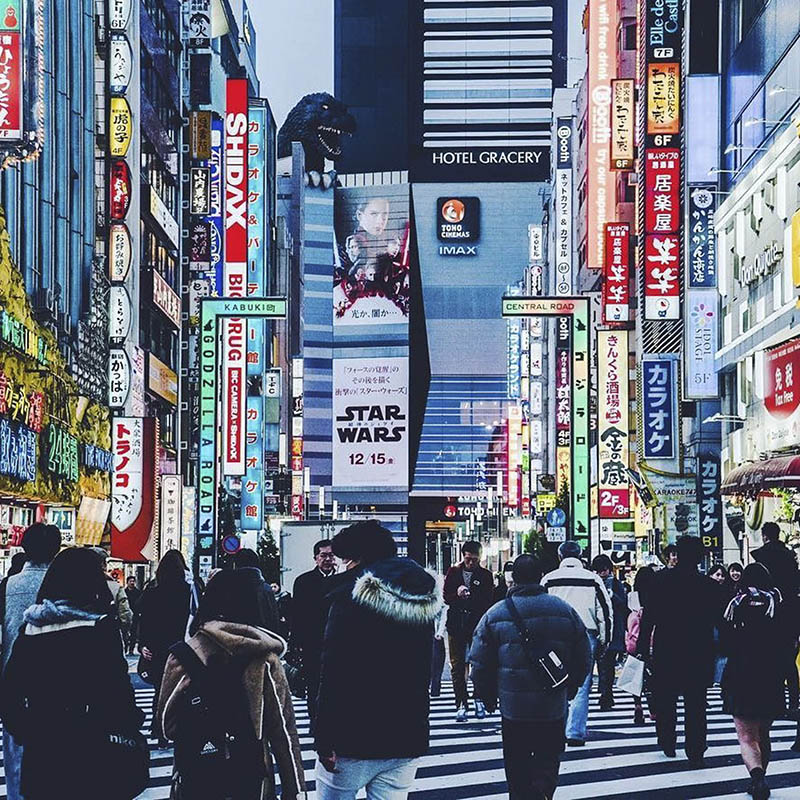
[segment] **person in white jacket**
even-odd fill
[[[582,551],[577,541],[566,541],[559,546],[560,567],[545,575],[540,584],[551,594],[557,596],[575,609],[587,629],[593,657],[598,649],[607,646],[610,641],[613,628],[613,613],[610,599],[603,581],[597,574],[585,568],[580,558]],[[587,736],[588,702],[593,677],[591,670],[575,697],[570,703],[566,729],[566,738],[568,746],[584,746]]]
[[[430,688],[430,698],[440,697],[442,676],[446,657],[445,639],[447,635],[446,629],[447,607],[443,605],[435,621],[431,675]]]

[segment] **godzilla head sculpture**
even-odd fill
[[[327,93],[322,92],[305,95],[289,113],[278,134],[278,158],[290,156],[292,142],[296,141],[302,143],[305,153],[306,171],[311,172],[323,173],[325,158],[334,161],[341,155],[341,140],[343,135],[351,135],[355,132],[356,124],[346,105]]]

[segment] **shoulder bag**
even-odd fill
[[[511,597],[507,597],[505,602],[514,623],[521,638],[521,644],[534,672],[546,688],[550,690],[557,690],[568,680],[569,674],[567,669],[558,655],[552,650],[547,651],[544,655],[539,656],[534,651],[534,641]]]

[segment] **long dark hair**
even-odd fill
[[[656,572],[652,566],[643,566],[637,571],[633,588],[638,594],[641,607],[645,607],[656,576]]]
[[[163,587],[170,587],[179,586],[186,583],[186,563],[182,554],[180,551],[173,549],[167,551],[161,559],[156,571],[156,584]]]
[[[225,569],[215,574],[208,583],[191,626],[190,633],[194,634],[204,623],[214,621],[224,621],[264,628],[267,624],[267,611],[264,593],[264,585],[260,575],[253,570],[247,569],[231,570]]]
[[[50,601],[65,601],[74,607],[98,613],[109,613],[113,599],[97,555],[89,549],[71,547],[60,552],[52,562],[45,575],[38,594],[37,602]]]

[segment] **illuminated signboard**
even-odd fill
[[[680,130],[680,63],[649,63],[647,69],[647,134],[678,134]]]
[[[672,460],[678,458],[678,398],[675,363],[674,359],[660,358],[652,358],[642,362],[642,452],[645,459]]]
[[[23,80],[24,72],[19,10],[12,4],[7,7],[13,11],[12,20],[7,13],[0,31],[0,140],[11,142],[23,140]]]
[[[109,278],[112,282],[116,283],[125,281],[129,273],[132,257],[132,245],[129,231],[125,223],[113,223],[109,228]]]
[[[625,518],[630,517],[629,454],[628,332],[623,330],[597,330],[598,373],[598,516],[602,519]]]
[[[112,162],[110,169],[109,184],[109,190],[110,212],[112,220],[118,221],[124,219],[129,209],[131,198],[131,174],[127,163],[121,159]]]
[[[50,424],[44,429],[44,457],[46,461],[48,471],[58,477],[73,482],[77,482],[79,475],[79,444],[77,438],[70,434],[68,430],[58,425]]]
[[[480,237],[480,199],[476,197],[439,197],[436,202],[437,216],[437,236],[440,241],[460,243],[477,241]]]
[[[254,105],[249,108],[248,143],[248,193],[247,296],[264,296],[266,292],[266,267],[269,239],[267,227],[266,192],[266,152],[267,113],[264,105]],[[254,377],[262,375],[266,362],[266,340],[265,321],[253,320],[247,324],[247,375]]]
[[[123,95],[127,90],[131,81],[133,66],[133,56],[130,44],[126,36],[119,33],[111,33],[108,65],[109,75],[109,90],[112,95]]]
[[[190,213],[196,215],[205,215],[209,213],[210,207],[210,175],[208,167],[192,167],[190,171]]]
[[[37,448],[37,436],[34,431],[22,425],[0,418],[0,474],[27,482],[36,480]]]
[[[553,199],[555,215],[555,267],[556,277],[555,294],[559,296],[569,296],[573,293],[572,256],[573,200],[572,202],[573,185],[572,154],[571,144],[572,136],[572,120],[568,118],[557,118],[556,139],[557,144],[555,176],[555,186]]]
[[[166,316],[173,324],[177,328],[181,328],[181,301],[180,297],[169,285],[157,270],[153,270],[153,302]]]
[[[612,81],[611,138],[611,168],[617,170],[630,170],[634,167],[635,151],[634,141],[635,111],[634,100],[635,96],[634,83],[633,79],[618,79]]]
[[[264,525],[264,442],[263,435],[264,427],[263,396],[247,396],[246,458],[246,471],[242,481],[241,512],[241,529],[247,531],[261,531]]]
[[[630,302],[630,225],[626,223],[608,223],[606,227],[604,271],[602,299],[603,319],[604,323],[619,323],[628,322]]]

